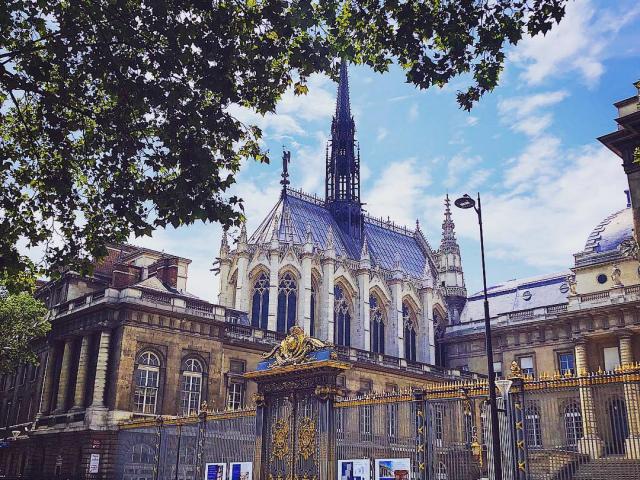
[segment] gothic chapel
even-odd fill
[[[415,231],[366,214],[360,196],[360,153],[355,138],[355,124],[350,108],[347,65],[342,62],[337,93],[336,111],[331,124],[331,139],[327,148],[324,200],[288,187],[287,158],[285,154],[281,195],[277,203],[249,238],[243,225],[235,250],[231,250],[226,233],[223,237],[220,253],[220,305],[248,313],[248,320],[253,327],[284,333],[296,323],[309,334],[327,342],[425,363],[442,365],[444,352],[438,352],[436,339],[444,330],[445,324],[458,322],[467,297],[459,248],[455,236],[448,196],[445,201],[445,215],[440,249],[434,251],[416,222]]]

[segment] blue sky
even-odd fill
[[[618,158],[599,144],[595,138],[615,129],[613,102],[636,94],[632,83],[640,78],[640,5],[634,0],[571,0],[564,21],[544,37],[528,38],[507,53],[509,58],[498,89],[483,98],[470,114],[457,108],[455,92],[466,84],[462,78],[441,89],[421,91],[406,83],[402,70],[395,68],[381,76],[364,67],[350,67],[351,100],[362,156],[362,196],[368,212],[413,227],[417,217],[433,248],[439,247],[444,195],[482,192],[489,284],[571,268],[574,254],[582,249],[590,230],[609,213],[625,207],[626,179]],[[271,151],[272,165],[245,164],[234,190],[244,199],[250,233],[279,197],[280,155],[284,144],[292,153],[292,186],[323,195],[324,153],[335,102],[335,84],[325,77],[312,77],[308,96],[284,95],[276,114],[263,117],[239,108],[233,111],[244,121],[255,122],[265,131],[265,146]],[[187,290],[207,300],[216,300],[219,280],[209,271],[220,246],[221,228],[217,225],[198,225],[156,232],[152,238],[136,239],[131,242],[193,259]],[[462,252],[466,283],[470,293],[481,288],[479,245],[475,214],[457,209],[453,213]]]

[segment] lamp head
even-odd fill
[[[464,194],[463,196],[459,198],[454,201],[455,206],[462,209],[467,209],[474,208],[476,203],[474,199],[469,196],[468,194]]]

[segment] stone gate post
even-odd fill
[[[291,328],[288,336],[268,354],[255,371],[246,373],[245,377],[257,382],[256,405],[256,443],[253,468],[255,480],[284,480],[290,478],[314,478],[325,480],[335,480],[337,471],[336,452],[336,432],[334,418],[334,401],[339,392],[336,382],[338,374],[349,368],[349,364],[338,361],[336,353],[321,341],[307,336],[300,326],[296,325]]]

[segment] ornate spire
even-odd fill
[[[247,243],[247,235],[246,224],[244,221],[241,226],[240,236],[238,242],[241,243]]]
[[[433,277],[430,266],[428,261],[426,261],[422,276],[422,284],[423,288],[433,288]]]
[[[309,222],[307,220],[306,227],[306,232],[305,243],[312,244],[313,244],[313,239],[311,226]]]
[[[360,255],[361,260],[362,259],[369,259],[370,257],[368,247],[368,243],[366,237],[365,238],[362,247]]]
[[[452,219],[450,206],[451,202],[447,193],[444,203],[445,207],[444,220],[442,224],[442,235],[441,250],[447,253],[459,253],[459,247],[455,235],[455,225]]]
[[[333,229],[331,225],[329,225],[327,235],[326,250],[333,250],[335,249]]]
[[[341,230],[349,236],[359,242],[362,237],[362,206],[360,202],[360,162],[359,151],[356,147],[355,136],[355,123],[350,110],[350,106],[347,63],[344,59],[340,65],[339,83],[337,89],[336,112],[332,120],[330,148],[327,152],[326,167],[325,200],[333,216]]]
[[[283,146],[282,167],[281,179],[280,183],[282,186],[282,195],[286,195],[287,188],[290,183],[289,178],[288,166],[290,162],[291,152],[283,149],[285,148]]]

